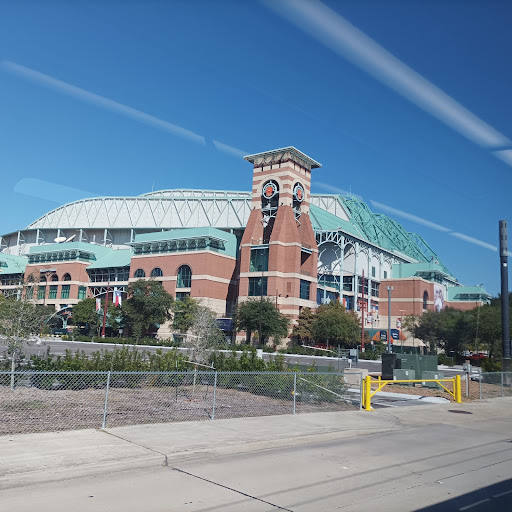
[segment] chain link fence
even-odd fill
[[[512,396],[512,372],[483,372],[480,374],[479,385],[479,394],[480,399],[503,397],[508,397]]]
[[[89,428],[108,428],[127,425],[259,416],[359,409],[361,402],[361,375],[357,373],[346,376],[341,373],[239,372],[42,372],[0,372],[0,435]]]

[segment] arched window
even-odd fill
[[[191,286],[192,271],[188,265],[183,265],[178,269],[177,278],[177,288],[190,288]]]
[[[144,270],[139,268],[135,271],[134,276],[136,278],[144,278],[145,276],[145,272]]]
[[[69,273],[68,273],[64,274],[64,275],[62,280],[65,281],[71,281],[71,277]]]
[[[57,274],[53,274],[51,280],[53,282],[59,281],[58,275]]]
[[[161,269],[157,267],[151,271],[151,276],[152,278],[159,277],[163,276],[163,273]]]
[[[423,310],[427,310],[428,296],[428,292],[426,291],[424,291],[423,298]]]

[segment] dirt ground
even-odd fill
[[[285,398],[258,395],[247,391],[217,387],[215,401],[215,411],[213,411],[213,386],[197,385],[194,389],[188,386],[172,387],[110,388],[109,392],[106,420],[106,427],[165,422],[211,420],[213,413],[217,419],[226,418],[291,414],[293,410],[293,396]],[[3,385],[0,389],[0,435],[102,427],[105,403],[105,390],[91,388],[79,390],[45,390],[34,387],[19,387],[13,392]],[[318,400],[314,396],[305,394],[301,396],[297,395],[295,403],[296,413],[349,410],[354,410],[356,406],[343,399],[333,396],[332,400]]]

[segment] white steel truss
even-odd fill
[[[195,191],[195,195],[185,195],[185,191],[164,191],[164,193],[138,197],[112,197],[85,199],[70,203],[51,211],[28,226],[27,229],[85,229],[89,228],[104,229],[158,229],[190,228],[208,226],[223,228],[244,228],[250,213],[250,193],[235,193],[231,196],[208,192]]]

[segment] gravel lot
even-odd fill
[[[6,386],[0,386],[0,435],[92,428],[102,428],[105,399],[105,389],[53,390],[39,389],[35,387],[19,387],[13,392]],[[109,391],[106,427],[151,423],[210,420],[212,415],[213,387],[199,384],[195,388],[191,386],[167,387],[143,387],[131,388],[111,387]],[[216,388],[215,419],[227,418],[289,414],[293,413],[293,395],[288,398],[258,395],[245,390]],[[296,413],[328,411],[354,410],[355,406],[335,396],[320,399],[311,393],[303,393],[296,396]]]

